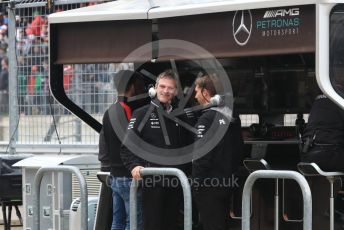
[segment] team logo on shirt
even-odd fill
[[[203,125],[198,125],[197,128],[197,136],[198,138],[202,138],[205,130],[205,126]]]
[[[136,121],[136,118],[131,118],[129,122],[127,130],[128,129],[129,131],[129,129],[133,129],[134,125]]]
[[[150,120],[151,128],[154,129],[158,129],[162,128],[160,126],[159,118],[158,120],[156,113],[152,112],[150,115]]]
[[[161,127],[160,126],[160,122],[158,121],[152,121],[152,118],[151,120],[151,128],[154,129],[160,129]],[[156,120],[158,120],[157,118]]]

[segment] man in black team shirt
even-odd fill
[[[127,98],[143,93],[144,89],[144,83],[142,77],[136,73],[126,70],[117,72],[114,78],[115,86],[118,92],[118,96],[115,102],[105,113],[103,117],[103,125],[100,133],[99,142],[99,160],[101,163],[101,171],[110,171],[112,180],[111,184],[113,201],[113,213],[112,230],[129,230],[129,194],[131,179],[130,171],[124,166],[120,156],[120,151],[122,143],[115,131],[115,128],[121,128],[119,127],[114,127],[111,121],[110,114],[116,116],[126,116],[126,121],[130,120],[133,108],[133,105],[127,102]],[[128,122],[122,123],[118,122],[117,126],[122,126],[122,129],[126,129]],[[138,215],[138,222],[141,226],[141,214],[139,210]],[[122,87],[122,84],[128,81],[126,87]]]
[[[303,147],[301,155],[301,161],[306,162],[312,162],[317,163],[320,168],[326,171],[344,171],[344,110],[337,105],[324,95],[318,95],[312,107],[306,128],[303,135]]]
[[[302,137],[301,160],[303,162],[315,162],[323,171],[339,171],[344,172],[344,110],[337,105],[323,94],[319,94],[316,98],[312,106],[306,127]],[[329,207],[328,198],[330,191],[327,180],[322,177],[312,177],[310,181],[313,203],[313,229],[327,229],[329,220],[327,211]],[[342,76],[340,71],[334,80],[334,87],[342,93],[344,84]],[[336,186],[334,188],[334,195],[339,188]],[[339,209],[340,205],[335,204],[335,207]],[[338,226],[336,220],[335,225],[335,230]]]
[[[126,140],[124,141],[124,145],[128,146],[126,143],[134,140],[133,135],[140,137],[140,142],[145,142],[161,149],[161,151],[167,152],[171,149],[177,149],[185,144],[182,127],[172,120],[161,116],[162,110],[167,113],[171,113],[175,109],[171,104],[173,99],[177,93],[177,80],[175,75],[171,70],[167,70],[158,76],[155,87],[156,93],[156,98],[151,101],[151,104],[135,110],[129,123]],[[143,177],[142,198],[143,230],[178,230],[177,221],[180,215],[179,209],[182,198],[182,192],[180,186],[168,186],[171,184],[162,182],[173,178],[169,177],[147,177]],[[126,148],[122,148],[121,155],[124,163],[131,173],[132,177],[137,180],[142,179],[140,172],[144,167],[171,167],[183,169],[184,165],[164,166],[142,159]],[[147,115],[148,112],[149,118],[145,124],[140,128],[141,123]],[[168,136],[168,142],[166,139],[166,133]],[[153,180],[153,183],[147,183]]]
[[[194,183],[194,196],[203,226],[203,230],[228,230],[228,221],[231,187],[236,185],[234,179],[234,173],[239,165],[243,151],[243,140],[241,134],[241,125],[239,117],[233,118],[231,109],[225,105],[218,105],[222,103],[210,103],[217,93],[221,93],[221,87],[217,75],[205,75],[196,79],[195,98],[199,103],[205,107],[195,126],[198,132],[195,141],[201,142],[204,141],[211,141],[217,132],[223,132],[224,134],[221,140],[214,140],[219,142],[205,155],[200,157],[195,154],[192,166],[192,175]]]

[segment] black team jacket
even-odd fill
[[[223,130],[224,134],[222,138],[211,150],[211,151],[204,155],[193,161],[192,172],[192,178],[201,184],[207,179],[218,178],[220,183],[223,179],[232,178],[233,173],[235,173],[242,159],[244,146],[243,143],[243,139],[241,133],[241,122],[239,117],[235,118],[232,118],[229,110],[224,108],[216,107],[204,110],[195,127],[199,131],[195,138],[195,142],[204,138],[211,138],[217,134],[215,133]]]
[[[131,177],[131,173],[124,165],[120,156],[120,151],[122,144],[121,140],[117,135],[111,124],[109,113],[109,109],[114,109],[118,112],[122,112],[126,117],[130,116],[130,111],[128,111],[128,106],[124,97],[118,97],[118,101],[107,110],[104,115],[102,120],[103,124],[100,134],[99,139],[99,153],[98,158],[101,163],[101,171],[111,172],[112,175],[116,177]],[[124,129],[126,129],[128,123],[124,124],[118,124]]]
[[[163,134],[162,127],[159,117],[158,111],[159,107],[164,105],[162,105],[153,101],[150,104],[142,107],[134,111],[128,127],[126,140],[129,141],[133,140],[132,135],[137,135],[141,140],[154,146],[162,149],[162,151],[169,151],[169,149],[177,149],[184,146],[188,144],[187,142],[189,141],[191,136],[183,127],[179,125],[174,121],[164,116],[163,117],[167,132],[170,144],[167,145]],[[137,166],[150,167],[174,167],[183,170],[186,174],[190,173],[189,164],[175,165],[171,165],[166,162],[166,165],[162,165],[150,162],[137,156],[136,154],[131,152],[127,147],[123,147],[121,151],[121,156],[123,161],[125,165],[130,171]],[[150,113],[148,119],[145,123],[141,131],[139,133],[138,127],[148,112]],[[150,112],[152,106],[155,108]]]

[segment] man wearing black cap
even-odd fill
[[[113,215],[112,230],[129,230],[129,193],[131,181],[131,175],[129,170],[124,166],[120,156],[120,151],[122,144],[120,137],[117,134],[115,129],[126,129],[128,123],[120,123],[112,124],[114,119],[110,116],[125,116],[127,121],[131,119],[133,107],[127,100],[130,97],[143,93],[144,83],[140,75],[128,70],[124,70],[117,73],[114,78],[115,86],[117,90],[118,94],[117,100],[115,102],[105,113],[103,117],[103,126],[100,133],[99,142],[99,156],[98,158],[101,163],[101,171],[110,171],[112,181],[111,185],[113,197]],[[138,212],[138,223],[141,224],[140,212]],[[125,82],[128,82],[124,88]]]

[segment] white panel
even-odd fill
[[[88,194],[90,196],[98,196],[99,194],[100,182],[97,178],[97,172],[99,172],[99,169],[93,169],[85,170],[87,169],[82,169],[81,172],[82,174],[85,178],[87,186]],[[78,182],[75,176],[73,174],[72,179],[72,199],[74,199],[78,197],[80,197],[80,187]]]
[[[120,20],[146,19],[147,19],[147,13],[150,7],[149,1],[145,0],[126,0],[124,1],[117,1],[96,5],[73,10],[65,11],[52,14],[49,17],[49,23],[61,23],[95,21]]]

